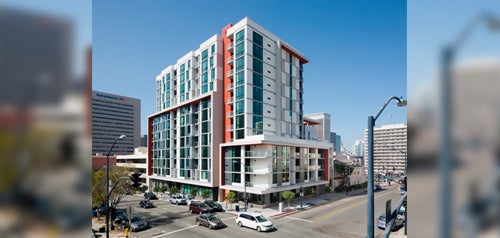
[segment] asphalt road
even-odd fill
[[[288,224],[283,223],[286,228],[288,237],[295,237],[296,234],[305,234],[301,237],[313,236],[314,237],[366,237],[367,227],[367,218],[366,220],[367,209],[366,194],[347,198],[320,206],[285,217],[279,220],[286,220]],[[395,188],[385,190],[376,192],[375,197],[374,225],[375,237],[382,237],[384,231],[376,227],[376,222],[379,215],[385,212],[385,203],[390,198],[393,209],[401,197],[401,195],[397,193]],[[281,225],[277,221],[277,226]]]
[[[132,213],[145,219],[150,225],[149,229],[138,232],[132,232],[129,237],[151,237],[155,238],[166,237],[219,237],[223,238],[246,237],[281,237],[285,238],[298,237],[366,237],[366,193],[319,206],[283,217],[270,219],[277,228],[276,231],[260,233],[251,229],[238,227],[235,223],[235,215],[223,212],[217,213],[227,227],[215,230],[197,226],[194,220],[196,215],[188,212],[187,205],[172,205],[168,201],[154,200],[153,203],[158,207],[147,209],[141,208],[137,205],[141,199],[137,197],[128,196],[121,202],[119,207],[124,208],[132,206]],[[394,207],[402,196],[393,188],[375,193],[375,224],[379,215],[385,211],[385,203],[386,199],[391,199]],[[384,231],[374,227],[376,237],[381,237]]]

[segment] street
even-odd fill
[[[120,203],[119,208],[125,208],[132,206],[133,215],[142,217],[150,224],[150,228],[144,231],[132,232],[129,237],[152,237],[156,238],[165,237],[233,237],[237,235],[243,237],[269,237],[272,233],[272,237],[344,237],[366,237],[366,208],[366,192],[333,202],[325,203],[320,206],[313,206],[309,209],[285,216],[274,218],[266,217],[277,227],[276,231],[260,233],[251,229],[238,227],[235,223],[236,216],[231,213],[222,212],[216,213],[226,225],[225,228],[214,230],[197,226],[194,220],[196,215],[188,213],[188,207],[184,205],[173,205],[164,200],[152,200],[157,207],[148,209],[140,208],[137,203],[142,199],[137,196],[128,196]],[[375,226],[378,216],[384,212],[386,200],[391,199],[393,208],[402,196],[396,192],[396,187],[389,187],[384,190],[375,193]],[[375,237],[381,237],[384,231],[375,227]],[[124,231],[111,231],[114,237],[123,236]]]

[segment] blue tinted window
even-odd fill
[[[242,30],[237,33],[236,34],[236,42],[239,42],[244,40],[244,30]]]
[[[260,46],[264,45],[263,44],[263,37],[259,34],[255,32],[253,32],[253,40],[254,44],[256,44]]]

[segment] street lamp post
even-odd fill
[[[246,164],[245,159],[246,161],[245,157],[243,160],[244,176],[243,180],[244,182],[244,211],[247,212],[247,198],[246,189],[247,185],[246,176]]]
[[[452,68],[456,55],[457,50],[463,45],[465,41],[477,24],[482,22],[486,23],[491,30],[500,31],[500,19],[492,17],[491,15],[485,14],[481,14],[475,18],[463,29],[455,40],[450,44],[446,45],[441,53],[441,66],[442,68],[440,84],[441,99],[440,134],[440,147],[439,152],[440,154],[439,165],[441,177],[440,186],[441,186],[440,203],[441,212],[440,215],[440,224],[441,229],[440,236],[444,238],[450,237],[451,224],[450,223],[450,200],[451,188],[450,183],[451,153],[450,149],[451,125],[450,121],[451,107]]]
[[[246,182],[247,184],[246,177],[246,165],[245,160],[246,160],[244,157],[243,162],[243,174],[244,176],[242,180],[243,181],[244,189],[244,199],[243,197],[244,205],[244,211],[247,212],[247,200],[246,196],[247,198],[246,191]],[[238,162],[235,160],[233,160],[233,164]]]
[[[120,135],[120,136],[116,138],[108,151],[106,158],[106,237],[109,238],[109,195],[110,197],[109,190],[109,156],[111,152],[112,149],[118,140],[122,139],[126,137],[125,135]]]
[[[374,173],[373,150],[373,131],[375,124],[375,122],[385,108],[389,103],[393,99],[397,101],[397,106],[406,106],[407,101],[394,96],[387,100],[387,101],[379,111],[374,118],[373,116],[368,116],[368,175],[368,194],[367,215],[368,219],[367,228],[367,234],[368,238],[374,238],[374,194],[373,187],[374,187],[373,180]]]

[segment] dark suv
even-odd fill
[[[211,200],[205,200],[204,203],[209,206],[209,207],[213,209],[213,211],[218,212],[222,212],[223,210],[222,206],[218,203]]]
[[[189,211],[192,213],[196,213],[200,214],[205,213],[212,213],[213,211],[213,209],[211,208],[206,204],[202,202],[196,201],[192,201],[189,205]]]
[[[149,200],[153,200],[157,199],[157,197],[154,193],[150,192],[146,192],[144,195],[144,198]]]

